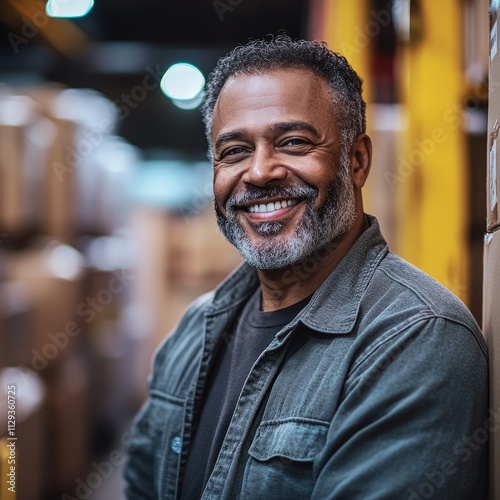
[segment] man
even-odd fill
[[[203,111],[214,169],[215,212],[220,229],[247,261],[213,292],[195,302],[156,355],[149,398],[134,423],[129,444],[129,460],[125,471],[129,499],[241,499],[438,499],[473,500],[486,498],[488,419],[487,353],[482,334],[463,304],[442,286],[389,251],[374,217],[364,214],[361,193],[371,164],[371,142],[365,131],[365,103],[361,96],[362,82],[343,57],[328,50],[323,44],[280,36],[272,40],[251,42],[222,58],[209,78]]]

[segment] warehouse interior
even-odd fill
[[[47,0],[4,0],[0,5],[0,375],[3,406],[9,384],[17,387],[18,478],[17,499],[90,498],[94,500],[123,498],[121,475],[129,423],[145,398],[152,354],[196,297],[212,289],[241,262],[241,257],[217,230],[212,210],[212,175],[199,107],[204,85],[191,97],[166,95],[163,75],[176,65],[187,63],[206,79],[218,59],[238,44],[283,32],[293,37],[327,41],[329,47],[344,54],[363,78],[368,111],[368,129],[374,145],[374,159],[365,195],[367,212],[376,215],[391,249],[444,284],[464,301],[486,333],[492,356],[492,378],[497,372],[495,333],[500,327],[494,297],[499,295],[494,278],[500,264],[500,236],[496,199],[496,136],[500,111],[497,93],[500,67],[492,18],[499,6],[496,0],[193,0],[88,0],[84,16],[49,16]],[[500,443],[492,446],[493,464],[500,460]],[[7,433],[7,423],[1,416],[0,437]],[[492,408],[499,396],[492,387]],[[72,1],[60,0],[63,11]]]

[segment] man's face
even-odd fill
[[[218,224],[224,235],[240,252],[248,263],[260,269],[278,269],[299,262],[350,229],[356,217],[355,198],[351,179],[349,152],[342,147],[327,84],[324,80],[310,71],[299,69],[287,69],[234,77],[226,82],[215,106],[212,125],[212,138],[214,154],[214,201]]]

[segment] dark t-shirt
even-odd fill
[[[237,316],[221,345],[209,377],[199,421],[191,444],[185,472],[182,498],[186,500],[196,500],[200,498],[214,466],[244,383],[252,367],[260,355],[272,341],[278,331],[295,317],[309,301],[309,297],[287,308],[269,312],[260,311],[261,294],[260,287],[242,308],[241,314]]]

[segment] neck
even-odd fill
[[[262,290],[262,305],[263,311],[271,311],[281,309],[292,305],[314,293],[333,271],[352,246],[359,236],[365,231],[368,226],[367,218],[363,216],[358,218],[353,226],[349,231],[321,249],[317,250],[314,254],[302,261],[286,268],[269,270],[257,270]]]

